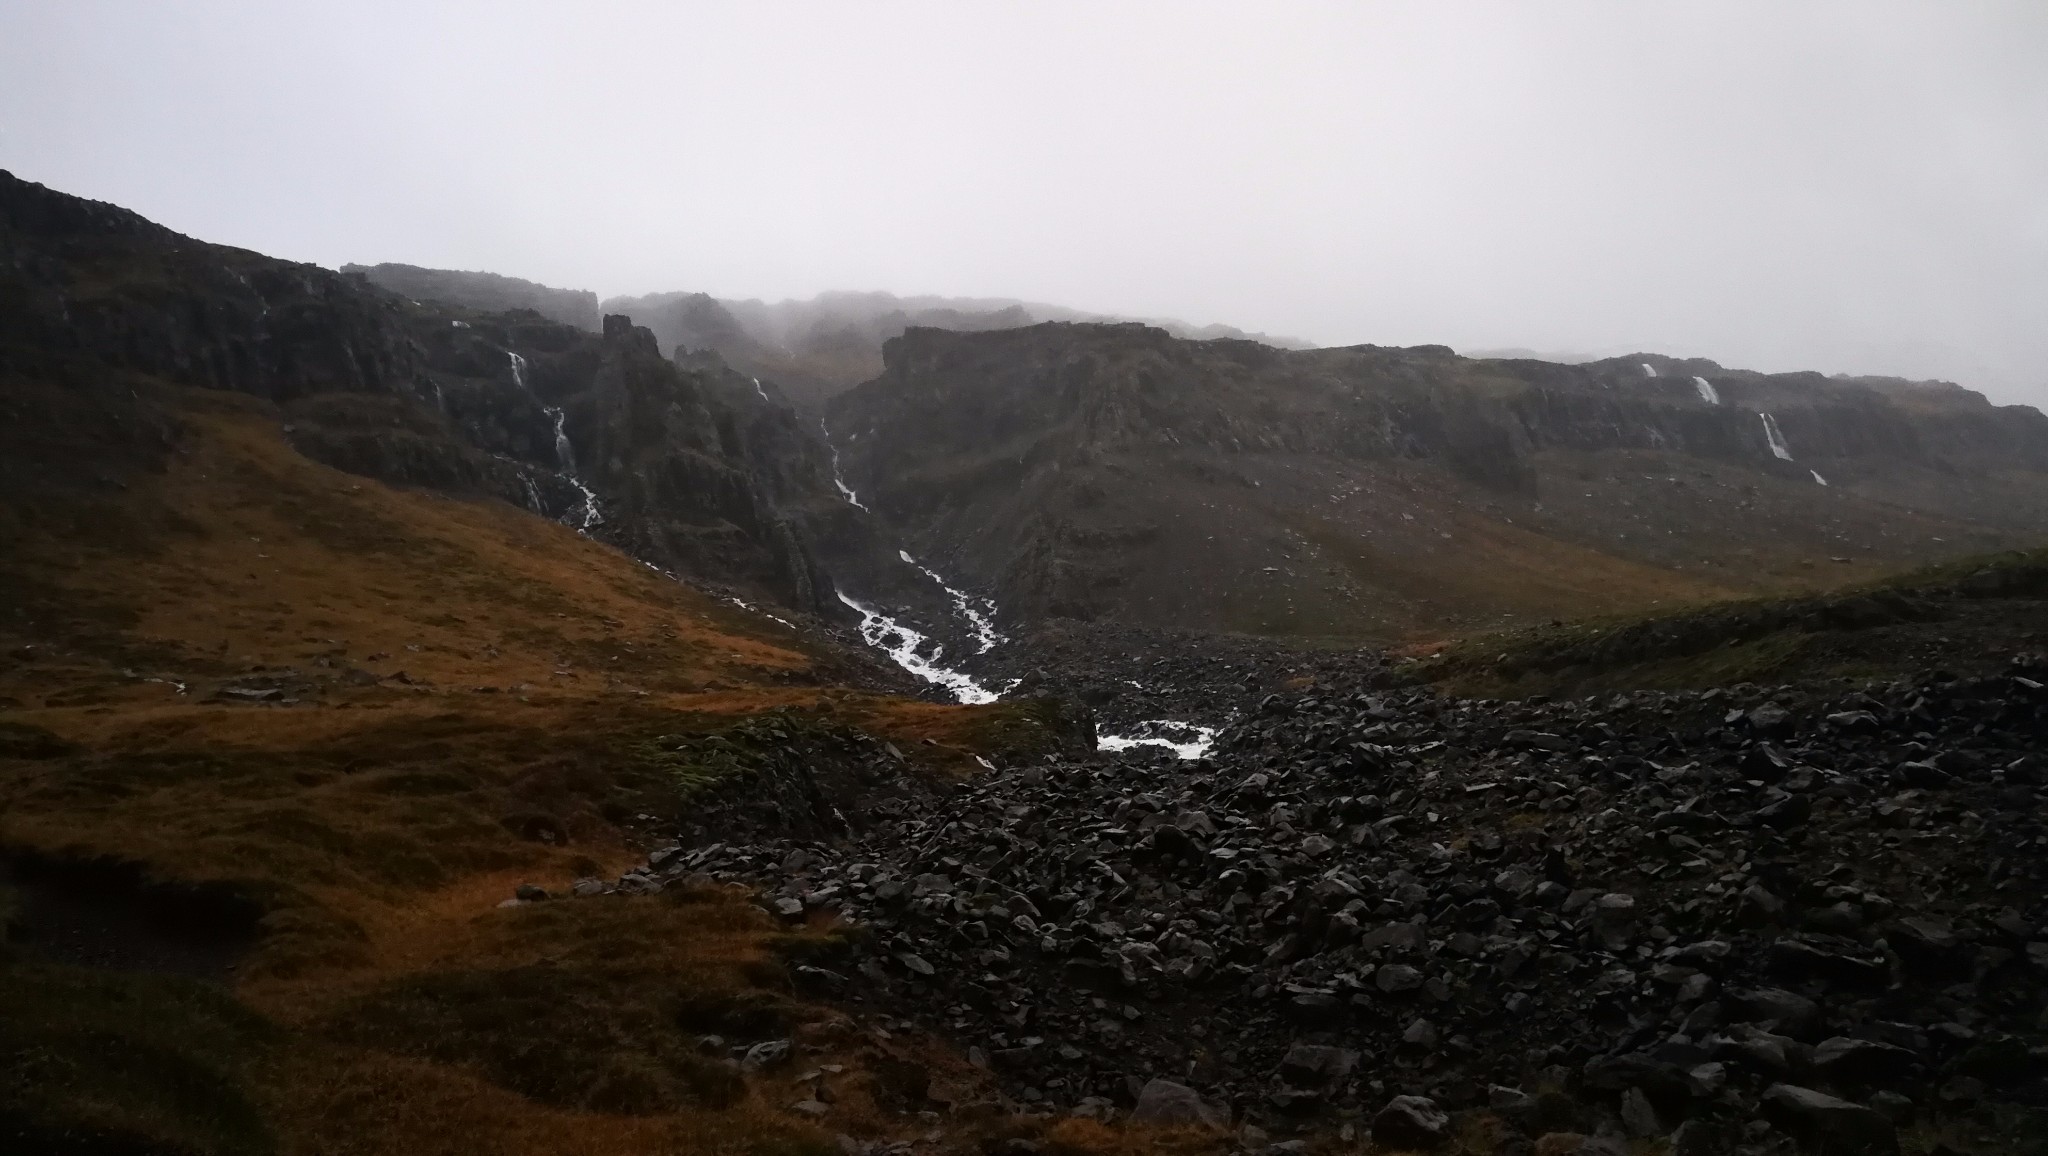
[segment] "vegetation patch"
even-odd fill
[[[166,976],[15,964],[0,964],[0,1133],[21,1152],[165,1153],[180,1156],[259,1156],[277,1148],[251,1077],[279,1040],[279,1033],[221,989],[208,984]]]
[[[1459,694],[1500,696],[1645,688],[1668,689],[1834,677],[1868,680],[1956,662],[1958,654],[1994,663],[2016,650],[2048,644],[2048,549],[1964,559],[1825,594],[1731,602],[1658,615],[1599,619],[1478,636],[1450,644],[1418,668],[1421,676]]]

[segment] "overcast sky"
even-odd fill
[[[2005,400],[2048,404],[2048,2],[1960,2],[1403,4],[983,3],[199,3],[0,0],[0,167],[67,191],[124,204],[190,235],[326,265],[387,260],[498,272],[610,294],[679,289],[774,299],[838,288],[1024,297],[1092,310],[1221,322],[1321,341],[1709,355],[1730,365],[1951,377]]]

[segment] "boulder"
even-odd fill
[[[1371,1129],[1373,1142],[1380,1147],[1398,1149],[1425,1149],[1440,1146],[1448,1140],[1449,1117],[1429,1098],[1403,1095],[1395,1097],[1373,1118]]]
[[[1208,1103],[1190,1087],[1156,1077],[1143,1086],[1130,1117],[1131,1123],[1164,1126],[1195,1126],[1220,1131],[1228,1126],[1228,1113]]]
[[[1806,1088],[1780,1083],[1768,1087],[1761,1097],[1765,1114],[1777,1125],[1806,1144],[1840,1156],[1896,1156],[1899,1150],[1896,1127],[1890,1119],[1872,1108]]]

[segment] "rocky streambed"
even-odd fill
[[[848,957],[799,970],[818,994],[938,1033],[991,1072],[1014,1108],[1228,1127],[1251,1150],[1331,1133],[1407,1149],[1457,1142],[1480,1151],[1613,1151],[1664,1139],[1677,1154],[1791,1152],[2032,1151],[2048,1133],[2048,727],[2048,669],[2018,658],[1997,677],[1922,676],[1879,687],[1738,687],[1564,701],[1468,701],[1385,687],[1372,671],[1324,670],[1305,687],[1246,698],[1198,759],[1145,749],[995,769],[949,792],[901,792],[864,810],[840,838],[694,841],[662,849],[622,881],[580,884],[587,897],[706,880],[758,887],[763,907],[790,921],[835,914],[857,928]]]

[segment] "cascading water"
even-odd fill
[[[554,446],[560,470],[567,474],[573,475],[575,471],[573,447],[565,432],[565,411],[558,407],[544,407],[544,412],[554,420]]]
[[[594,492],[576,476],[573,446],[565,432],[565,413],[560,407],[545,407],[544,411],[554,420],[554,441],[560,473],[578,492],[581,498],[581,509],[577,529],[586,531],[602,521],[602,515]],[[569,515],[574,518],[578,511],[572,510]]]
[[[897,665],[925,682],[944,688],[963,704],[977,705],[995,702],[999,696],[965,673],[938,664],[943,655],[943,646],[928,640],[923,634],[848,596],[842,591],[837,594],[841,602],[861,615],[860,633],[867,643],[887,654]]]
[[[825,422],[821,418],[820,423],[821,433],[826,441],[830,452],[833,483],[844,499],[854,506],[863,510],[869,510],[859,499],[856,494],[845,482],[841,473],[839,455]]]
[[[1794,460],[1788,445],[1772,415],[1766,412],[1758,414],[1764,427],[1769,447],[1776,458],[1789,462]]]
[[[756,391],[763,401],[773,404],[757,376],[750,379]]]
[[[1654,366],[1649,363],[1640,363],[1646,377],[1655,378],[1658,374]]]
[[[1693,380],[1702,400],[1709,404],[1716,405],[1720,404],[1720,400],[1714,386],[1703,377],[1695,376]]]
[[[543,412],[552,419],[555,454],[557,458],[557,471],[581,496],[580,508],[571,509],[562,521],[574,524],[579,531],[587,531],[604,520],[595,493],[577,476],[573,446],[565,431],[566,415],[561,407],[542,406]],[[507,351],[515,384],[523,390],[530,391],[526,378],[527,360],[517,352]],[[538,494],[529,478],[523,478],[536,509],[542,509]]]
[[[943,665],[944,647],[888,615],[839,591],[838,599],[861,616],[860,632],[864,641],[887,654],[895,664],[925,682],[945,689],[963,704],[978,705],[997,701],[1005,691],[992,690],[965,672]],[[1098,751],[1122,751],[1137,746],[1157,746],[1171,750],[1182,759],[1195,759],[1206,754],[1216,733],[1214,728],[1159,718],[1138,723],[1131,734],[1099,736]],[[979,655],[1008,639],[995,629],[996,606],[992,600],[971,595],[948,585],[939,573],[917,562],[907,551],[898,550],[900,559],[927,575],[947,593],[973,633]],[[819,427],[831,453],[833,481],[843,499],[859,509],[868,510],[840,474],[839,454],[822,419]]]
[[[971,595],[949,586],[937,572],[919,563],[905,551],[899,550],[899,557],[906,563],[918,569],[942,588],[951,598],[959,614],[967,620],[976,640],[978,654],[985,654],[997,644],[1008,640],[994,628],[994,619],[997,609],[992,600]]]
[[[1135,724],[1130,735],[1100,735],[1097,740],[1097,750],[1120,751],[1139,746],[1157,746],[1173,751],[1180,759],[1189,760],[1203,757],[1210,749],[1217,732],[1216,728],[1164,719],[1154,719]]]

